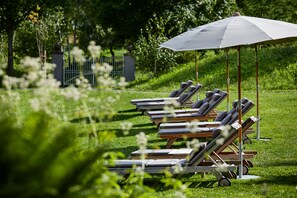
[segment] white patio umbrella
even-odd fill
[[[204,50],[209,49],[220,49],[233,47],[237,47],[238,55],[238,95],[239,107],[238,111],[239,117],[239,124],[241,124],[242,115],[241,102],[241,80],[240,47],[244,45],[259,44],[278,42],[284,42],[295,41],[297,38],[297,25],[281,21],[266,19],[254,17],[242,16],[238,13],[235,13],[234,16],[197,27],[181,34],[165,42],[160,44],[160,47],[168,48],[174,51]],[[260,139],[259,122],[260,118],[259,111],[259,101],[258,66],[257,54],[256,56],[256,71],[257,93],[257,115],[258,119],[257,126],[257,139]],[[239,168],[239,177],[242,178],[242,129],[239,129],[239,153],[240,151],[239,159],[241,162]]]

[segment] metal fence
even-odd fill
[[[82,72],[84,77],[89,80],[89,83],[94,86],[96,85],[96,78],[94,74],[92,69],[92,65],[95,63],[99,63],[101,64],[106,63],[114,67],[110,75],[113,78],[119,78],[124,75],[124,59],[123,55],[118,57],[101,57],[100,59],[96,60],[86,60],[84,64],[80,64],[76,62],[72,59],[71,61],[70,59],[64,60],[63,75],[63,85],[65,86],[73,84],[75,84],[75,79],[79,77],[80,73],[81,72]]]

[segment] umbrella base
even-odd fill
[[[237,178],[237,179],[244,180],[258,179],[260,178],[260,176],[252,175],[243,175],[240,179],[238,175]]]
[[[268,141],[272,140],[272,138],[258,138],[260,139],[255,138],[255,140]]]

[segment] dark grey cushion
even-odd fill
[[[174,90],[169,96],[170,97],[175,97],[178,92],[178,90]]]
[[[223,117],[224,119],[227,113],[228,112],[224,111],[220,113],[219,113],[215,119],[213,120],[216,121],[222,121]]]
[[[229,114],[228,115],[227,114],[223,120],[222,120],[220,125],[222,126],[228,124],[228,123],[230,120],[232,116],[233,115]]]
[[[192,106],[192,108],[198,108],[202,105],[202,101],[201,100],[197,100]]]
[[[198,112],[201,114],[203,114],[205,110],[209,107],[209,103],[208,102],[204,103],[199,109]]]

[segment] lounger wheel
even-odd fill
[[[232,174],[229,172],[222,172],[222,175],[227,178],[230,179],[232,179]]]
[[[246,163],[247,161],[247,166],[250,167],[254,167],[253,163],[251,161],[247,160]]]
[[[247,175],[249,171],[249,169],[247,165],[243,165],[242,168],[242,173],[243,175]],[[239,167],[238,165],[237,174],[239,174]]]
[[[229,179],[237,179],[237,175],[234,171],[230,171],[228,172],[222,173],[223,176]]]
[[[224,177],[225,178],[221,178],[218,183],[218,185],[223,187],[224,186],[231,186],[231,181],[229,179]]]
[[[247,137],[243,140],[243,144],[252,144],[252,140]]]
[[[231,174],[233,179],[237,179],[237,175],[234,171],[230,171]]]

